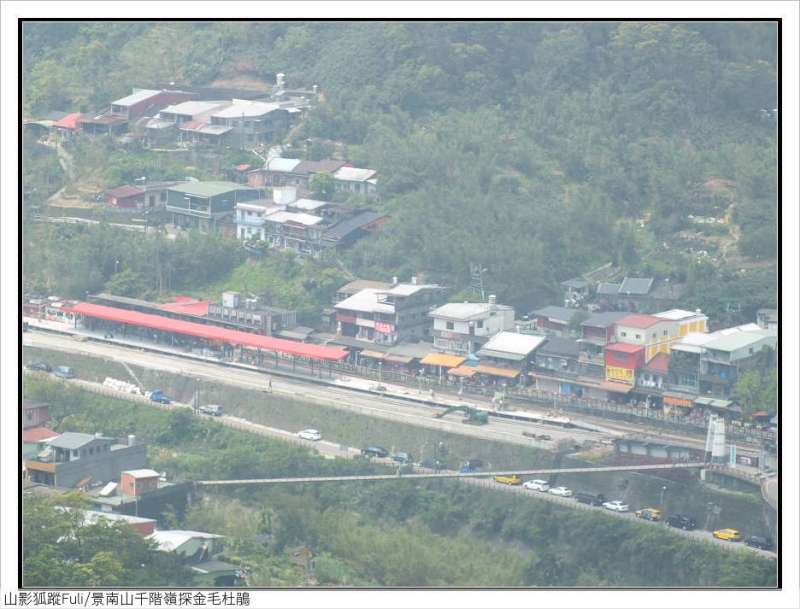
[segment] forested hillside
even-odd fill
[[[305,140],[313,140],[308,154],[333,150],[355,165],[378,170],[380,200],[369,204],[392,217],[376,235],[357,244],[344,261],[357,275],[377,279],[425,274],[429,279],[462,290],[468,287],[470,262],[487,268],[486,287],[505,301],[520,300],[530,306],[557,303],[560,282],[611,261],[629,276],[654,276],[683,286],[682,308],[700,307],[711,316],[721,316],[732,300],[749,321],[755,308],[776,306],[777,204],[777,27],[768,22],[317,22],[28,23],[23,30],[23,91],[26,113],[33,118],[50,110],[99,111],[134,88],[229,86],[267,89],[283,71],[289,88],[320,90],[302,126],[292,133],[286,155],[301,154]],[[159,167],[153,162],[146,175],[158,180]],[[696,217],[716,217],[712,226],[695,222]]]

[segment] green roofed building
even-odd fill
[[[166,211],[172,213],[172,226],[186,229],[195,228],[205,232],[214,232],[218,230],[235,234],[235,207],[237,203],[259,199],[258,189],[232,182],[220,181],[207,181],[203,182],[186,182],[167,189]]]

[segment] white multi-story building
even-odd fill
[[[499,332],[513,329],[515,313],[513,308],[507,305],[498,305],[494,296],[489,296],[489,303],[448,303],[431,311],[429,314],[433,319],[434,348],[440,352],[466,355],[476,352],[493,336]]]

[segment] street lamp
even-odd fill
[[[378,361],[378,383],[379,387],[381,386],[382,382],[382,362]]]
[[[662,507],[663,507],[663,505],[664,495],[667,489],[667,486],[663,486],[661,492],[659,506]]]
[[[119,260],[115,260],[115,269],[114,273],[117,274],[118,270],[118,268]]]

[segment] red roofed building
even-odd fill
[[[60,120],[53,124],[53,129],[61,136],[61,140],[64,141],[71,139],[75,134],[77,127],[77,120],[81,113],[74,113],[68,115]]]
[[[144,196],[144,189],[131,185],[124,185],[106,191],[107,203],[113,207],[122,208],[137,208],[143,206]]]
[[[669,353],[671,345],[679,341],[681,337],[680,332],[681,324],[679,320],[660,317],[653,315],[641,315],[635,314],[623,318],[615,323],[615,338],[617,342],[646,347],[645,356],[645,361],[649,361],[659,353]]]
[[[606,379],[610,381],[617,381],[632,384],[634,383],[636,370],[645,365],[645,347],[641,346],[623,343],[615,343],[607,346],[605,350],[605,359]]]

